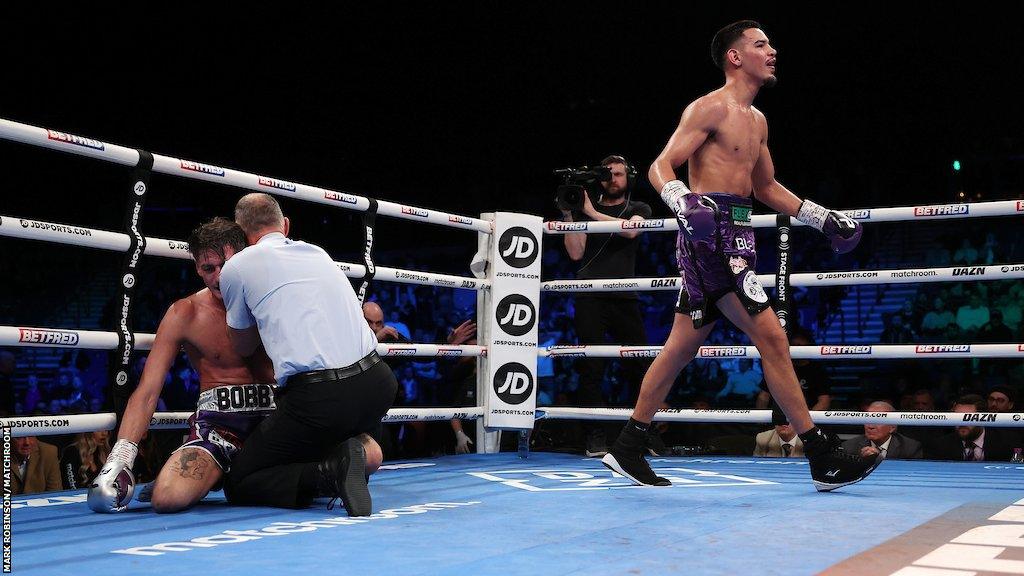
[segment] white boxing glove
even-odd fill
[[[87,501],[90,508],[96,512],[107,513],[119,512],[125,510],[131,501],[134,490],[135,479],[131,469],[138,452],[138,447],[135,443],[122,439],[115,443],[107,460],[100,472],[95,478],[89,488]]]

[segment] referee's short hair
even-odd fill
[[[237,203],[235,209],[235,220],[247,235],[255,233],[267,228],[283,226],[284,222],[284,216],[279,204],[273,196],[263,193],[251,193],[242,197]]]

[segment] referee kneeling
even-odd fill
[[[250,246],[224,263],[220,278],[220,288],[227,311],[228,337],[241,356],[250,356],[262,343],[273,364],[277,383],[276,410],[245,441],[226,478],[225,493],[231,504],[264,505],[293,508],[305,507],[317,496],[341,497],[350,517],[371,514],[371,500],[366,478],[380,465],[381,449],[367,433],[377,427],[396,396],[397,382],[391,370],[376,353],[377,340],[363,318],[360,305],[350,282],[321,247],[287,238],[290,224],[276,200],[267,194],[253,193],[240,198],[235,209],[235,219],[246,234]]]

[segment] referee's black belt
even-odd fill
[[[376,365],[382,360],[375,350],[358,361],[348,366],[340,368],[315,370],[290,376],[286,381],[287,386],[299,385],[341,380],[355,376],[370,369]]]

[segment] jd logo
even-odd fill
[[[499,241],[499,253],[504,261],[509,265],[516,268],[524,268],[529,266],[536,260],[538,253],[538,243],[536,238],[528,229],[521,227],[513,227],[503,233]]]
[[[494,391],[502,401],[511,405],[521,404],[529,398],[533,390],[533,376],[527,367],[522,364],[513,362],[504,365],[496,371],[493,382]]]
[[[512,294],[504,298],[499,302],[496,313],[496,318],[501,329],[508,334],[515,336],[522,336],[533,328],[536,315],[534,306],[526,297],[518,294]]]

